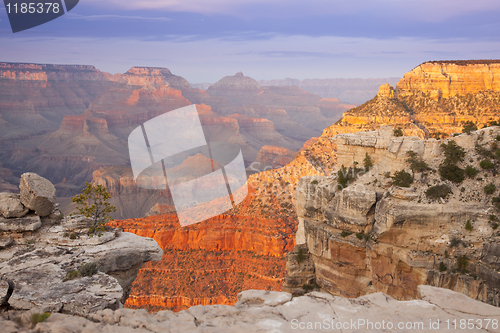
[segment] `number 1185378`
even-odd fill
[[[12,4],[8,3],[6,6],[7,11],[10,15],[12,13],[16,14],[20,13],[22,14],[29,13],[31,14],[36,13],[40,14],[45,13],[45,14],[52,13],[56,14],[60,12],[60,5],[57,3],[16,3]]]

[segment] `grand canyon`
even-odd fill
[[[74,205],[69,197],[79,193],[86,182],[103,186],[112,194],[110,201],[117,209],[107,227],[120,231],[108,236],[114,247],[121,248],[123,237],[130,234],[154,239],[160,248],[134,238],[142,252],[140,261],[123,269],[101,265],[100,272],[116,277],[122,294],[108,298],[99,310],[116,307],[118,298],[127,308],[178,312],[197,305],[243,305],[245,290],[259,289],[276,296],[283,290],[297,296],[316,291],[352,298],[383,292],[398,301],[425,299],[435,287],[449,289],[484,303],[500,306],[498,228],[499,209],[498,178],[500,127],[500,60],[423,62],[398,80],[354,82],[281,80],[257,81],[239,72],[202,89],[193,88],[188,81],[164,68],[134,67],[123,74],[110,75],[91,66],[0,63],[0,191],[15,196],[26,172],[35,173],[53,185],[64,229],[72,232]],[[194,103],[202,124],[213,140],[234,143],[241,149],[248,177],[248,195],[240,204],[222,214],[189,226],[181,227],[169,191],[137,187],[130,165],[126,140],[133,129],[156,116]],[[10,226],[2,229],[2,239],[12,239],[1,249],[19,245],[24,237],[46,239],[45,233],[56,233],[57,215],[40,216],[42,228],[22,230],[12,237]],[[465,174],[460,181],[448,180],[440,171],[445,162],[445,147],[454,141],[465,152],[456,166]],[[183,165],[189,172],[204,174],[200,161],[188,158]],[[412,177],[411,185],[399,186],[392,183],[403,169]],[[411,154],[429,168],[415,172],[408,159]],[[446,194],[431,199],[428,188],[446,186]],[[373,90],[373,82],[380,85],[369,101],[361,99]],[[343,169],[353,173],[345,184]],[[70,314],[82,315],[79,303]],[[106,321],[104,312],[92,320]],[[476,171],[465,177],[466,169]],[[103,252],[102,257],[117,255]]]

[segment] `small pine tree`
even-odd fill
[[[373,163],[371,157],[366,153],[364,161],[363,160],[364,164],[365,172],[367,172],[373,167]]]
[[[466,224],[465,225],[465,229],[469,231],[472,231],[473,228],[472,227],[470,220],[467,220]]]
[[[393,185],[401,187],[409,187],[413,182],[413,177],[407,172],[403,170],[399,171],[397,171],[393,177]]]
[[[455,164],[459,162],[462,162],[466,154],[465,149],[460,146],[453,140],[449,140],[448,144],[441,144],[441,147],[444,151],[445,159],[444,164]]]
[[[462,131],[462,133],[466,133],[469,134],[473,131],[476,131],[478,129],[475,123],[471,121],[467,121],[466,123],[465,121]]]
[[[92,219],[94,222],[94,226],[91,231],[94,232],[99,232],[104,231],[104,226],[108,221],[112,220],[109,214],[116,211],[116,207],[112,206],[107,200],[111,198],[110,194],[104,186],[100,185],[93,186],[90,182],[86,182],[85,186],[82,190],[81,193],[72,197],[72,201],[77,204],[82,206],[77,208],[80,214]]]

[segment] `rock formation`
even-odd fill
[[[392,128],[369,132],[337,135],[331,138],[337,145],[337,164],[352,168],[357,160],[360,164],[369,155],[374,165],[367,174],[361,169],[354,172],[347,188],[338,187],[340,174],[301,178],[297,188],[296,203],[299,220],[296,243],[305,244],[314,267],[317,285],[335,295],[353,297],[381,291],[401,300],[416,299],[419,285],[425,284],[452,289],[478,300],[498,306],[500,302],[498,255],[496,248],[500,235],[497,230],[498,207],[495,203],[499,183],[494,171],[482,168],[478,164],[488,152],[497,150],[500,127],[494,126],[445,140],[421,140],[415,137],[394,137]],[[456,183],[442,178],[437,171],[444,160],[442,144],[452,140],[465,149],[464,161],[459,164],[463,169],[467,166],[480,170],[477,175]],[[391,186],[392,178],[397,171],[404,170],[412,173],[406,161],[410,150],[429,165],[430,170],[422,174],[416,172],[413,183],[407,188]],[[300,293],[303,286],[314,286],[313,282],[303,282],[311,272],[300,270],[297,250],[289,256],[289,275],[284,289]],[[446,193],[434,197],[430,194],[439,186],[444,186]],[[492,187],[492,191],[486,192],[486,186]]]
[[[8,306],[12,309],[21,310],[60,312],[85,316],[100,310],[120,308],[129,296],[131,286],[139,270],[145,262],[162,259],[162,251],[154,240],[110,228],[101,233],[94,235],[88,232],[94,221],[82,216],[63,217],[57,207],[54,186],[47,180],[33,173],[26,173],[21,176],[21,195],[0,192],[0,210],[5,218],[0,218],[0,305]]]
[[[87,319],[58,313],[50,315],[45,321],[32,326],[31,332],[107,332],[113,333],[130,332],[166,332],[170,333],[187,332],[291,332],[303,331],[326,332],[337,330],[348,333],[371,331],[390,332],[415,331],[422,332],[451,331],[458,330],[460,326],[483,332],[498,332],[499,309],[489,305],[472,300],[463,295],[448,290],[427,286],[419,286],[418,300],[407,302],[398,301],[382,293],[377,293],[353,299],[337,297],[325,293],[315,292],[294,299],[290,293],[255,290],[248,290],[238,294],[238,301],[234,307],[225,305],[198,306],[176,313],[167,310],[149,314],[144,310],[120,309],[115,311],[107,309],[88,315]],[[16,333],[29,327],[28,315],[9,313],[4,318],[0,318],[0,323],[5,333]]]
[[[351,133],[359,131],[374,130],[386,125],[403,128],[405,135],[417,135],[422,138],[435,137],[447,137],[454,133],[460,133],[465,122],[472,121],[480,128],[487,125],[492,121],[500,121],[498,110],[498,99],[500,95],[500,86],[498,79],[500,75],[500,61],[478,60],[476,61],[447,61],[425,62],[406,74],[397,84],[395,89],[387,84],[382,85],[376,97],[362,105],[344,113],[343,118],[335,125],[325,130],[330,136],[339,133]]]

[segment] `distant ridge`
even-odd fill
[[[500,63],[500,59],[480,59],[476,60],[438,60],[428,61],[421,64],[421,65],[430,63],[433,64],[453,64],[461,66],[467,65],[488,64],[495,64]]]
[[[318,95],[324,98],[336,98],[346,103],[361,104],[374,97],[378,92],[379,86],[388,82],[391,86],[395,86],[399,79],[398,77],[391,77],[389,78],[370,78],[366,79],[356,78],[343,78],[321,79],[306,79],[302,80],[290,78],[271,80],[262,80],[258,81],[261,86],[296,86],[304,90]]]

